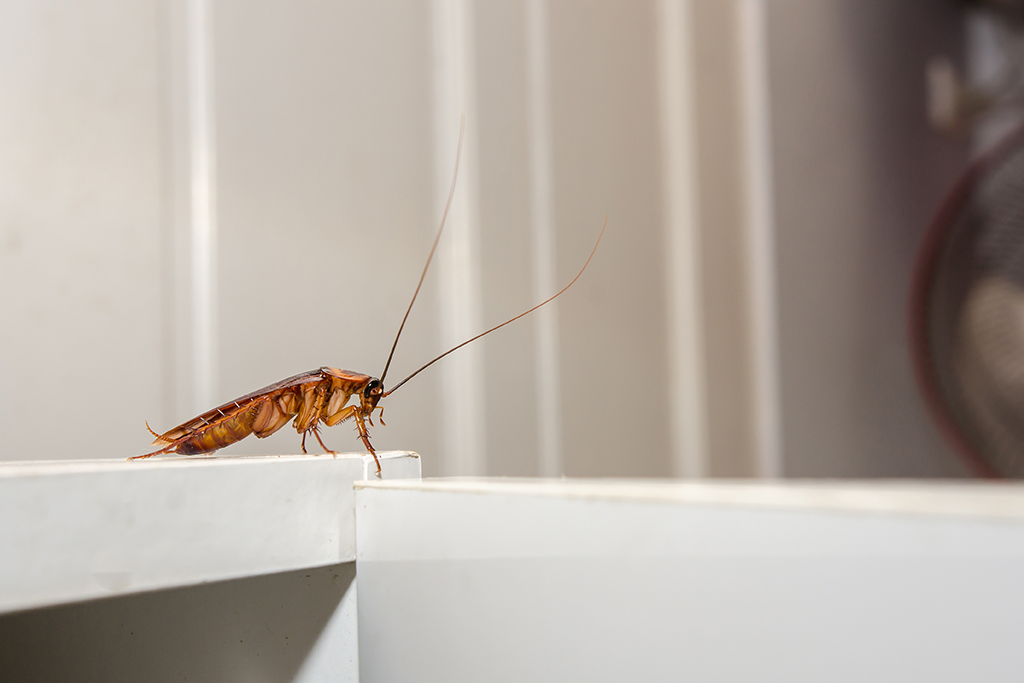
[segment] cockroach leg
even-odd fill
[[[326,447],[319,434],[319,428],[315,426],[312,430],[317,440],[320,444],[326,454],[327,453],[332,454],[334,457],[338,454],[334,451]]]
[[[382,479],[381,472],[381,465],[378,457],[375,451],[369,442],[368,438],[361,436],[360,437],[364,443],[367,448],[369,453],[373,456],[377,468],[375,474],[378,479]]]
[[[367,419],[371,427],[376,427],[372,419],[372,414],[373,410],[379,410],[380,412],[379,419],[382,426],[387,426],[383,419],[383,406],[378,405],[373,408],[367,416]]]
[[[379,480],[381,477],[381,464],[375,450],[370,442],[363,416],[359,413],[355,414],[358,436],[368,451],[373,457],[377,468],[376,475]],[[371,409],[370,413],[373,414]]]

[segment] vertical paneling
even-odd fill
[[[81,455],[109,455],[111,445],[134,453],[146,443],[142,420],[163,429],[191,415],[197,383],[190,232],[193,185],[188,13],[175,4],[146,5],[128,13],[54,5],[13,12],[6,24],[10,105],[3,108],[10,137],[4,194],[5,314],[2,386],[4,457],[25,457],[36,435],[48,434],[49,412],[28,407],[51,404],[52,386],[69,386],[89,400],[61,420],[69,433],[97,438]],[[209,3],[210,81],[218,246],[214,263],[217,340],[209,377],[214,401],[224,400],[323,363],[378,374],[439,220],[434,122],[437,105],[431,8],[412,1],[370,6],[311,2],[292,6],[226,0]],[[607,4],[584,7],[556,3],[547,8],[550,88],[554,276],[555,285],[566,283],[582,262],[607,212],[610,232],[590,271],[563,301],[558,313],[561,397],[567,474],[668,473],[663,286],[652,6]],[[479,145],[482,317],[491,324],[535,304],[538,261],[531,239],[526,13],[524,4],[469,3],[475,39],[473,81],[481,96],[475,131]],[[529,474],[539,471],[535,321],[526,320],[481,344],[486,392],[481,462],[494,473]],[[373,432],[378,448],[413,447],[424,455],[426,473],[442,471],[441,417],[466,410],[468,397],[443,397],[439,387],[443,368],[431,369],[386,402],[389,426]],[[438,318],[441,274],[435,270],[428,278],[392,368],[391,384],[443,349]],[[235,452],[295,451],[298,440],[290,429],[265,442],[246,441]],[[343,451],[358,447],[348,425],[327,432],[327,443]],[[109,413],[126,426],[110,430]]]
[[[694,77],[696,63],[693,39],[696,28],[693,24],[693,3],[687,0],[661,0],[657,3],[659,96],[663,195],[666,248],[665,252],[669,397],[673,474],[678,476],[701,477],[709,472],[706,387],[707,379],[704,347],[703,272],[699,202],[699,182],[696,150],[697,126]]]
[[[541,476],[557,476],[565,470],[562,443],[562,396],[559,348],[559,302],[547,300],[556,290],[555,267],[557,246],[554,210],[554,172],[552,130],[550,34],[547,2],[543,0],[529,0],[526,4],[526,52],[529,123],[530,191],[534,297],[547,302],[537,314],[534,323],[534,340],[537,357],[535,373],[535,410],[538,426],[538,459]]]
[[[478,102],[481,129],[480,142],[480,198],[483,324],[490,327],[536,304],[532,284],[531,225],[527,67],[527,29],[524,3],[487,1],[476,5],[477,46]],[[484,347],[487,406],[487,441],[488,473],[493,475],[536,476],[539,472],[538,454],[536,359],[534,336],[537,317],[530,317],[508,327],[480,342]]]
[[[431,172],[433,167],[429,6],[415,1],[372,5],[357,2],[286,5],[269,2],[217,2],[213,19],[218,145],[218,194],[220,231],[221,395],[228,399],[298,372],[327,365],[378,375],[422,268],[439,217]],[[373,430],[374,445],[381,450],[403,444],[424,454],[426,472],[438,466],[438,375],[429,371],[385,401],[388,426]],[[427,280],[392,364],[389,381],[392,385],[437,351],[437,274]],[[244,452],[297,451],[296,433],[288,427],[266,442],[244,443]],[[324,432],[327,445],[346,451],[360,448],[350,423]]]
[[[220,367],[217,358],[219,343],[219,290],[217,185],[216,162],[217,156],[214,66],[211,59],[214,48],[212,29],[212,9],[210,0],[189,0],[185,5],[184,20],[185,73],[188,151],[189,255],[187,262],[189,274],[189,304],[192,334],[191,343],[193,412],[201,412],[221,402],[216,399]]]
[[[461,152],[459,189],[452,198],[447,220],[445,240],[439,246],[437,255],[440,337],[442,348],[453,348],[475,335],[481,328],[481,294],[479,164],[480,117],[477,106],[477,88],[475,3],[468,0],[434,0],[431,4],[434,175],[435,210],[441,214],[451,190],[451,170],[454,165],[453,149],[459,139],[455,122],[468,117]],[[472,344],[446,360],[433,371],[439,375],[441,384],[443,472],[447,474],[484,474],[486,466],[486,397],[484,393],[483,363],[484,347]]]
[[[567,280],[580,265],[608,213],[609,230],[590,270],[564,300],[560,309],[565,468],[567,475],[666,475],[670,472],[663,238],[654,30],[653,4],[554,2],[550,10],[552,99],[555,178],[555,210],[559,246],[557,264],[558,276]]]
[[[463,0],[462,87],[474,97],[447,100],[436,58],[454,47],[437,26],[433,5],[412,0],[279,3],[209,0],[209,27],[217,225],[215,347],[209,378],[217,402],[323,364],[379,374],[430,245],[450,175],[458,108],[466,111],[475,181],[459,185],[475,199],[479,232],[461,267],[475,276],[442,284],[452,272],[441,258],[426,281],[387,380],[391,386],[456,340],[446,317],[454,293],[480,310],[463,317],[472,334],[536,304],[546,278],[561,287],[581,265],[607,213],[609,231],[588,272],[551,312],[539,344],[536,315],[499,333],[424,373],[386,401],[388,426],[373,431],[376,447],[418,450],[427,474],[485,472],[494,474],[665,475],[673,471],[672,428],[688,433],[670,407],[672,393],[705,401],[707,473],[738,476],[755,472],[756,297],[767,296],[777,305],[779,405],[784,472],[799,475],[951,474],[960,472],[921,410],[904,349],[903,306],[910,261],[932,208],[964,159],[964,146],[938,139],[924,121],[924,61],[936,52],[959,53],[959,6],[950,2],[679,1],[692,15],[692,85],[693,147],[680,153],[697,169],[692,205],[667,206],[668,132],[679,114],[662,115],[656,3],[550,1],[527,1]],[[7,6],[0,35],[0,458],[129,455],[146,445],[143,419],[165,429],[193,414],[197,387],[190,242],[192,190],[188,15],[182,2],[77,4],[55,0]],[[748,240],[750,151],[741,133],[751,116],[764,127],[772,149],[770,197],[778,291],[773,296],[752,280],[747,255],[767,253]],[[745,4],[765,10],[767,115],[750,114],[741,85],[744,39],[735,10]],[[672,269],[687,276],[665,235],[674,210],[685,211],[699,226],[693,312],[671,304]],[[705,388],[691,387],[671,371],[670,350],[684,332],[703,343]],[[295,431],[287,428],[267,442],[246,441],[234,452],[296,451]],[[480,393],[441,390],[453,363],[468,365]],[[326,431],[327,443],[340,451],[360,448],[350,424]],[[446,446],[443,434],[460,419],[478,436]],[[551,126],[546,162],[536,105],[544,99]],[[551,231],[536,230],[545,204]],[[444,248],[464,246],[454,229]],[[558,353],[538,352],[555,338]]]
[[[160,285],[161,195],[161,14],[159,2],[51,2],[5,4],[0,25],[0,400],[0,459],[91,457],[115,454],[131,455],[146,442],[143,419],[159,418],[161,398],[161,289]]]
[[[704,348],[707,378],[706,391],[709,475],[716,476],[754,476],[752,424],[752,390],[750,356],[749,283],[747,277],[743,213],[743,175],[741,125],[739,45],[736,3],[717,0],[697,0],[693,1],[694,103],[697,126],[695,151],[698,168],[698,205],[702,261]]]
[[[741,96],[742,182],[744,219],[745,261],[749,330],[749,361],[751,372],[751,416],[755,472],[761,477],[779,477],[783,473],[782,434],[779,364],[778,300],[776,262],[777,241],[772,152],[775,142],[772,136],[771,124],[774,114],[770,99],[767,9],[765,0],[741,0],[737,4],[738,65]]]

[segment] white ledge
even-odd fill
[[[579,480],[458,477],[397,482],[363,481],[355,487],[435,492],[615,501],[800,510],[807,510],[994,518],[1024,520],[1024,484],[1009,482],[916,480],[712,480],[602,479]]]
[[[335,457],[323,455],[174,457],[132,462],[122,460],[7,462],[0,466],[0,612],[346,562],[355,559],[355,535],[353,482],[374,477],[373,458],[365,454],[346,454]],[[410,452],[381,452],[382,478],[420,478],[419,456]]]
[[[365,680],[522,681],[547,680],[1024,681],[1019,635],[1024,632],[1024,486],[1017,484],[905,481],[865,482],[609,481],[464,479],[356,484],[360,670]],[[402,643],[401,657],[391,644]]]

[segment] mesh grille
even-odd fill
[[[1024,477],[1024,146],[1016,144],[977,170],[963,202],[953,213],[939,257],[928,304],[928,330],[933,366],[940,393],[958,427],[979,457],[1000,474],[1016,478]]]

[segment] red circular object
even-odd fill
[[[956,362],[962,314],[968,296],[980,280],[1001,273],[984,262],[983,245],[994,240],[986,238],[985,231],[1000,230],[997,246],[1001,247],[1008,239],[1024,248],[1024,130],[1022,126],[990,151],[974,161],[948,192],[925,234],[914,265],[908,309],[910,350],[917,380],[929,409],[943,434],[976,475],[989,478],[1024,477],[1024,440],[1019,447],[1021,465],[1007,464],[1005,443],[985,433],[990,422],[975,419],[978,404],[963,396],[968,391],[962,382],[963,369]],[[1010,418],[1024,426],[1024,405],[1020,405],[1020,416]],[[1022,220],[1018,223],[1015,209],[1019,203]],[[1000,454],[992,453],[996,441]],[[1024,357],[1023,339],[1020,354]]]

